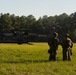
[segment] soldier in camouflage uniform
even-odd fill
[[[66,33],[65,38],[62,43],[63,53],[62,51],[63,55],[63,60],[67,60],[70,61],[71,60],[70,55],[72,55],[72,51],[73,43],[71,39],[69,38],[69,34],[67,34]]]
[[[56,60],[56,56],[59,43],[58,34],[59,33],[54,32],[56,33],[54,33],[52,38],[49,38],[48,43],[48,44],[50,47],[50,49],[48,50],[50,54],[49,58],[50,62],[51,60],[55,61]]]

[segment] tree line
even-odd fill
[[[32,15],[25,16],[23,15],[21,16],[17,16],[13,14],[8,13],[2,14],[4,13],[0,13],[0,30],[4,29],[8,29],[8,30],[13,28],[18,29],[29,29],[31,33],[33,33],[41,35],[47,35],[51,34],[56,31],[57,32],[59,33],[59,37],[62,38],[63,38],[63,37],[65,33],[69,33],[70,35],[70,36],[75,43],[76,41],[76,12],[73,13],[69,15],[65,13],[59,14],[61,15],[50,16],[44,15],[43,17],[39,17],[38,20]]]

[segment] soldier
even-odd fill
[[[56,33],[54,33],[52,38],[49,38],[48,43],[48,44],[50,47],[51,48],[47,51],[50,53],[49,59],[51,62],[51,60],[55,61],[56,60],[56,56],[59,43],[58,34],[59,33],[54,32]]]
[[[65,38],[62,43],[61,45],[62,45],[63,50],[62,54],[63,52],[63,60],[67,60],[70,61],[71,60],[70,55],[72,55],[72,51],[73,43],[71,39],[69,38],[69,34],[67,34],[66,33]]]

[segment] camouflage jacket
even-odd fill
[[[48,45],[49,45],[51,49],[58,49],[59,41],[59,39],[55,37],[53,37],[48,40]]]
[[[73,43],[71,39],[69,38],[65,38],[67,39],[63,40],[62,44],[61,44],[63,49],[71,47],[70,48],[74,47],[73,46]]]

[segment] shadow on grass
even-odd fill
[[[26,44],[31,45],[35,45],[33,43],[29,43],[29,42]]]
[[[40,63],[45,62],[45,63],[50,61],[48,60],[26,60],[16,61],[10,60],[12,61],[0,61],[0,63],[26,63],[24,64],[29,63],[27,64],[32,63]]]
[[[31,60],[33,59],[26,60],[22,59],[24,60],[20,59],[22,60],[0,60],[0,63],[26,63],[24,64],[29,63],[27,64],[32,63],[41,63],[45,62],[43,63],[52,62],[56,62],[52,60],[53,61],[49,61],[49,59],[39,60]],[[58,59],[55,61],[62,61],[62,59]]]

